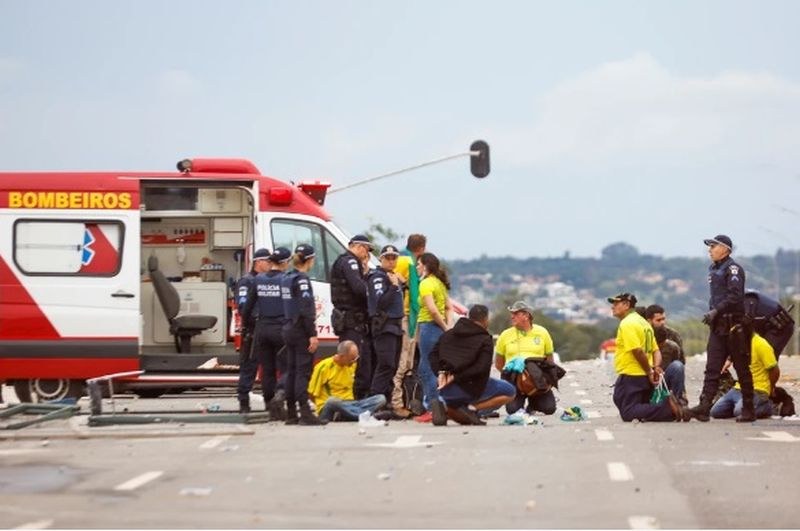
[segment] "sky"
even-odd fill
[[[674,256],[706,256],[702,239],[724,232],[733,238],[736,254],[753,255],[800,247],[800,90],[799,31],[800,3],[771,1],[437,1],[81,1],[61,2],[0,0],[0,170],[173,170],[178,159],[196,157],[233,157],[251,159],[264,174],[287,180],[323,179],[337,186],[467,150],[473,140],[484,139],[491,145],[492,173],[485,179],[472,178],[466,157],[330,195],[325,205],[338,224],[354,234],[378,222],[401,234],[425,233],[432,251],[448,259],[488,256],[598,256],[606,245],[624,240],[646,253]]]

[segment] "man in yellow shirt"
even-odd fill
[[[770,399],[780,375],[780,371],[773,347],[760,335],[754,332],[751,343],[751,355],[750,370],[752,375],[754,391],[754,405],[756,418],[769,418],[772,414],[772,403]],[[724,419],[740,415],[743,405],[743,400],[739,382],[716,402],[712,408],[710,414],[713,418]]]
[[[614,358],[615,371],[619,375],[615,383],[613,399],[623,421],[629,422],[635,419],[641,421],[687,421],[691,419],[689,411],[681,405],[672,393],[659,404],[651,404],[650,400],[654,387],[663,375],[660,366],[660,357],[651,325],[635,311],[637,299],[632,293],[621,293],[608,299],[612,306],[612,314],[620,320],[616,340],[616,352]]]
[[[337,420],[346,421],[357,421],[360,414],[366,411],[373,413],[385,405],[387,401],[382,394],[375,395],[359,400],[355,400],[353,388],[355,379],[356,363],[359,357],[358,347],[354,341],[346,340],[339,343],[336,354],[319,362],[315,367],[308,386],[308,394],[314,401],[319,419],[324,422]]]
[[[533,309],[523,301],[518,301],[507,308],[510,313],[512,326],[503,331],[500,335],[495,346],[495,366],[505,380],[512,381],[513,377],[503,370],[507,363],[516,358],[538,358],[553,363],[553,356],[554,348],[552,339],[546,328],[533,323]],[[527,399],[526,411],[530,414],[535,410],[548,415],[553,414],[557,408],[555,398],[552,389],[545,393],[534,396],[528,396],[518,391],[514,399],[506,405],[506,410],[509,414],[513,414],[524,406]]]

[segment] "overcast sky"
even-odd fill
[[[170,170],[185,156],[250,158],[265,174],[286,179],[324,178],[338,185],[465,150],[474,139],[485,139],[492,147],[492,174],[482,181],[471,177],[465,158],[330,196],[326,206],[345,229],[354,233],[377,221],[401,233],[427,233],[431,250],[449,259],[491,256],[597,256],[607,244],[625,240],[644,252],[676,256],[704,256],[703,237],[729,233],[742,255],[800,247],[800,65],[800,2],[667,1],[661,2],[553,2],[201,1],[57,2],[0,0],[0,170]]]

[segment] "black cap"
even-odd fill
[[[396,246],[392,245],[387,245],[382,248],[380,253],[380,257],[389,256],[399,256],[399,252]]]
[[[372,249],[375,247],[370,240],[366,236],[362,234],[358,234],[350,238],[349,245],[356,244],[360,244],[365,245]]]
[[[273,252],[269,259],[272,262],[277,263],[281,263],[290,260],[291,256],[291,252],[288,248],[284,247],[277,247]]]
[[[309,244],[301,244],[296,247],[295,252],[297,254],[302,258],[306,260],[315,256],[315,251],[313,247]]]
[[[253,257],[253,261],[260,260],[266,260],[270,258],[271,254],[269,250],[265,248],[259,248],[254,252]]]
[[[719,234],[713,238],[705,239],[703,240],[704,244],[708,246],[720,244],[726,247],[732,251],[732,246],[733,246],[731,238],[726,235]]]
[[[614,303],[623,301],[627,301],[630,303],[631,307],[635,307],[637,303],[637,298],[632,293],[623,292],[607,299],[609,303]]]

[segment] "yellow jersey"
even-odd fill
[[[409,281],[410,275],[410,268],[414,266],[414,258],[410,256],[400,255],[398,258],[394,271],[402,280],[406,285]],[[404,311],[405,315],[409,315],[410,309],[410,299],[409,301],[410,292],[407,288],[404,292]]]
[[[754,333],[751,342],[751,360],[750,369],[752,376],[754,390],[769,395],[772,391],[768,371],[778,365],[772,346],[760,335]],[[738,381],[734,388],[741,389]]]
[[[356,363],[349,365],[340,365],[335,363],[333,355],[318,362],[315,366],[307,388],[309,394],[313,399],[318,413],[329,397],[333,396],[344,400],[354,400],[353,391],[356,367]]]
[[[445,286],[440,279],[432,275],[424,277],[420,283],[420,292],[419,296],[420,310],[418,319],[418,323],[430,322],[434,321],[431,313],[426,306],[424,302],[424,298],[427,294],[433,296],[434,303],[442,318],[446,320],[447,317],[445,311],[446,303],[448,294]]]
[[[614,364],[615,370],[619,375],[640,376],[648,376],[633,354],[634,349],[641,349],[647,357],[649,364],[653,366],[653,355],[657,348],[652,325],[632,309],[629,314],[620,321],[616,338],[616,351],[614,357]]]
[[[554,349],[552,338],[546,328],[533,323],[531,330],[527,331],[523,331],[513,326],[503,331],[498,338],[495,348],[496,354],[504,358],[506,362],[518,357],[525,358],[538,358],[542,359],[553,353]]]

